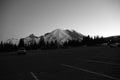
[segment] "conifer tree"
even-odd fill
[[[20,39],[18,46],[21,47],[25,47],[24,44],[24,40],[22,39]]]

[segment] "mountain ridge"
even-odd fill
[[[82,40],[83,35],[79,35],[79,33],[78,32],[74,33],[73,31],[69,30],[68,30],[57,29],[53,31],[44,35],[44,38],[46,42],[50,42],[54,41],[52,42],[56,41],[61,44],[69,40]],[[82,38],[79,38],[80,37]]]
[[[6,43],[17,44],[19,44],[20,39],[22,39],[23,39],[25,44],[30,44],[39,43],[39,42],[41,39],[42,37],[46,43],[49,42],[50,43],[51,42],[55,42],[56,41],[61,44],[67,41],[71,40],[75,40],[82,41],[84,36],[86,36],[78,32],[74,31],[76,30],[71,30],[65,29],[67,30],[57,29],[56,29],[52,31],[44,34],[45,35],[37,36],[33,35],[35,34],[30,34],[30,35],[24,38],[16,39],[17,38],[13,38],[6,40]],[[120,42],[120,35],[118,35],[114,36],[104,37],[105,41],[106,40],[112,41],[111,40],[115,42]]]
[[[33,35],[35,34],[30,34],[30,35],[24,38],[19,38],[22,39],[23,39],[25,44],[30,44],[39,43],[39,41],[41,37],[42,36],[43,36],[43,37],[46,43],[47,42],[52,42],[56,41],[61,44],[69,40],[77,40],[81,41],[84,35],[82,35],[82,34],[77,32],[74,30],[70,30],[66,29],[68,30],[56,29],[48,33],[43,34],[45,35],[38,36]],[[15,38],[13,39],[12,37],[11,40],[10,38],[8,42],[7,40],[7,43],[11,42],[12,43],[16,43],[14,42]],[[17,39],[15,39],[19,41],[18,42],[20,41]]]

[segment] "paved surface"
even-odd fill
[[[102,52],[96,54],[96,51],[90,55],[89,51],[83,50],[82,48],[82,53],[78,51],[74,54],[72,53],[74,52],[62,52],[58,51],[56,52],[52,51],[48,51],[51,52],[49,54],[31,55],[20,55],[4,56],[0,57],[0,80],[120,80],[120,59],[118,53],[120,52],[112,53],[116,50],[109,51],[109,53],[107,52],[104,53]],[[90,50],[92,49],[87,49]],[[65,53],[67,54],[64,54]],[[78,54],[79,53],[81,54]]]

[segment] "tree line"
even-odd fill
[[[34,43],[36,42],[27,44],[24,43],[24,39],[20,39],[19,44],[18,45],[10,43],[1,42],[0,45],[0,52],[4,52],[15,51],[22,47],[23,47],[28,50],[42,49],[42,50],[46,49],[50,49],[65,48],[73,47],[88,46],[99,46],[103,43],[109,43],[107,44],[112,43],[110,40],[105,39],[102,37],[97,36],[93,38],[94,37],[90,37],[88,34],[88,36],[84,36],[82,40],[81,41],[79,40],[69,40],[61,44],[59,44],[57,40],[55,41],[49,42],[45,42],[44,38],[41,38],[39,41],[39,43]]]

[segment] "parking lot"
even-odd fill
[[[120,52],[119,48],[114,48],[102,47],[104,48],[98,47],[88,47],[84,48],[77,48],[54,50],[37,51],[33,51],[29,52],[25,55],[0,56],[0,74],[1,80],[120,80],[120,75],[119,77],[120,71]],[[35,55],[31,55],[31,52],[34,54],[35,53],[36,53]]]

